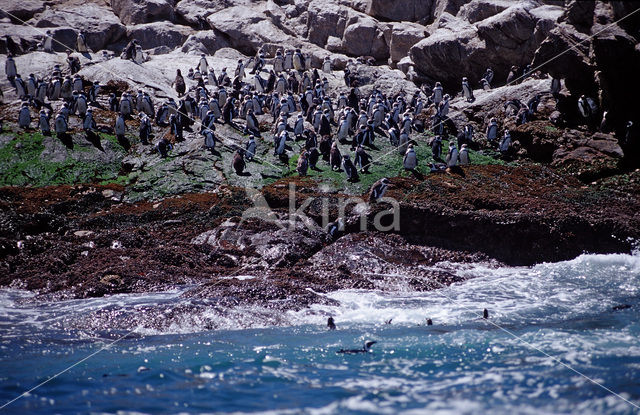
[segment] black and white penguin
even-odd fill
[[[342,162],[342,156],[336,142],[332,142],[329,159],[329,160],[331,168],[333,171],[340,171],[341,166]]]
[[[499,148],[501,153],[504,154],[508,153],[509,150],[511,146],[511,137],[510,133],[508,129],[504,130],[504,135],[500,143]]]
[[[383,198],[391,182],[386,178],[382,178],[374,183],[371,188],[369,193],[369,197],[368,199],[370,203],[374,203]]]
[[[54,123],[54,127],[56,134],[64,134],[68,131],[68,126],[67,119],[63,113],[58,113],[56,116]]]
[[[200,133],[203,135],[205,148],[213,154],[215,151],[215,149],[217,141],[213,130],[209,129],[205,129]]]
[[[356,168],[351,160],[349,155],[344,155],[343,158],[342,162],[342,166],[346,174],[347,178],[348,181],[354,183],[358,181],[359,180],[359,176]]]
[[[124,114],[119,113],[116,119],[114,129],[118,143],[126,150],[124,151],[129,151],[131,147],[129,140],[125,137],[126,128],[126,124]]]
[[[413,144],[409,144],[406,152],[403,159],[403,165],[405,169],[405,170],[409,170],[411,171],[415,169],[417,167],[418,163],[416,154],[414,149]]]
[[[447,156],[445,162],[446,160],[447,167],[453,167],[457,165],[458,163],[458,154],[459,156],[458,150],[454,141],[451,141],[449,145],[448,155]]]
[[[143,112],[140,116],[139,137],[142,144],[145,145],[149,144],[152,129],[150,120],[148,115]]]
[[[202,75],[205,76],[208,74],[209,65],[205,55],[206,54],[202,53],[199,61],[198,68]]]
[[[357,146],[356,152],[354,160],[354,164],[358,167],[361,173],[368,173],[371,161],[371,156],[366,152],[362,146]]]
[[[470,165],[470,159],[467,144],[464,144],[460,147],[459,156],[460,165]]]
[[[328,55],[324,60],[322,66],[322,71],[326,73],[331,73],[332,71],[332,64],[331,59]]]
[[[327,321],[327,326],[329,330],[336,330],[336,326],[333,317],[329,317]]]
[[[507,85],[508,85],[515,81],[517,77],[518,69],[518,67],[516,66],[512,66],[506,80]]]
[[[336,352],[336,353],[341,354],[352,354],[369,353],[372,346],[378,342],[374,341],[366,341],[363,348],[361,349],[341,349]]]
[[[491,68],[487,68],[483,76],[483,79],[486,80],[487,84],[491,85],[494,75],[494,74]]]
[[[281,50],[277,50],[275,58],[274,56],[273,65],[273,69],[276,74],[279,74],[284,71],[284,58]]]
[[[463,94],[467,102],[471,102],[475,101],[475,97],[474,96],[473,91],[466,77],[462,77],[462,84]]]
[[[436,82],[432,92],[432,100],[437,107],[443,99],[443,89],[440,82]]]
[[[169,141],[165,138],[163,136],[156,145],[156,149],[160,155],[161,158],[166,158],[168,157],[168,153],[173,147]]]
[[[245,158],[249,161],[252,161],[255,155],[256,151],[256,144],[255,139],[253,135],[250,135],[248,141],[245,146],[245,150],[244,154]]]
[[[441,157],[442,155],[442,141],[441,136],[436,136],[432,139],[431,144],[432,156],[434,160],[435,161],[443,161]]]
[[[495,118],[491,118],[489,125],[488,124],[486,132],[487,140],[490,142],[494,142],[497,138],[498,131],[498,127],[497,122]]]
[[[27,129],[30,127],[31,119],[31,115],[28,103],[24,102],[21,106],[18,116],[18,124],[20,128]]]
[[[92,131],[96,129],[96,122],[94,118],[93,117],[93,112],[92,108],[88,108],[84,116],[83,121],[83,129],[86,131]]]
[[[76,48],[79,53],[88,53],[88,48],[87,48],[85,35],[81,32],[79,32],[77,36],[76,44]]]
[[[317,163],[319,159],[320,153],[318,149],[319,148],[313,147],[308,150],[308,160],[309,168],[313,170],[318,170],[317,165]]]
[[[278,134],[274,136],[274,155],[279,156],[283,156],[285,153],[286,146],[286,142],[288,139],[288,131],[284,130]]]
[[[40,130],[44,136],[51,136],[50,121],[50,115],[46,110],[42,109],[39,114],[39,121],[38,125]]]

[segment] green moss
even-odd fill
[[[64,161],[49,161],[41,159],[41,154],[45,148],[43,143],[44,137],[39,133],[27,133],[17,134],[15,138],[0,148],[0,186],[34,186],[39,187],[44,186],[94,182],[98,180],[117,178],[120,167],[120,161],[115,161],[111,163],[94,162],[77,160],[72,157],[73,152],[69,151]],[[83,153],[91,150],[84,149]],[[80,145],[75,148],[80,149]]]

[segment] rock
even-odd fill
[[[396,64],[397,69],[401,71],[406,74],[408,73],[410,69],[415,65],[409,56],[407,56],[403,58]]]
[[[400,21],[417,21],[425,19],[429,20],[432,16],[431,13],[434,4],[434,0],[396,0],[392,1],[380,0],[368,0],[366,13],[372,16],[383,20]]]
[[[545,5],[530,10],[531,15],[537,20],[536,27],[534,31],[534,35],[537,44],[541,44],[546,38],[551,30],[556,26],[558,21],[562,16],[565,10],[561,7],[550,5]]]
[[[125,35],[125,28],[115,14],[107,8],[94,3],[83,3],[72,7],[56,6],[49,8],[29,21],[29,23],[39,28],[56,28],[65,27],[72,28],[76,35],[80,31],[85,33],[86,42],[88,47],[94,52],[101,50],[118,41]],[[71,46],[75,51],[75,38],[73,38]],[[65,45],[68,41],[65,39]]]
[[[458,12],[457,17],[461,18],[471,23],[475,23],[495,15],[503,11],[513,5],[512,0],[472,0],[472,1],[462,6]]]
[[[4,2],[0,11],[0,17],[8,17],[14,24],[21,24],[29,20],[36,14],[45,11],[45,5],[43,1],[33,0],[22,0],[20,1],[12,1]]]
[[[75,233],[73,234],[78,237],[86,237],[91,236],[95,233],[92,231],[88,231],[81,230],[73,232]]]
[[[222,36],[216,35],[215,31],[211,30],[199,31],[189,36],[182,46],[182,53],[199,54],[204,53],[212,56],[218,50],[229,46],[227,41]]]
[[[467,76],[472,84],[478,85],[483,73],[489,65],[495,73],[494,85],[505,80],[512,65],[522,67],[530,62],[538,46],[534,33],[537,22],[536,17],[528,12],[536,3],[523,3],[522,5],[512,6],[493,16],[483,20],[474,26],[463,20],[444,13],[437,22],[438,28],[427,38],[414,45],[409,53],[416,65],[416,69],[433,79],[441,81],[448,87],[458,89],[461,77]]]
[[[137,40],[143,49],[152,49],[160,46],[164,46],[169,48],[174,49],[182,45],[188,37],[193,31],[190,27],[177,25],[167,22],[154,22],[127,27],[127,33],[128,37]]]
[[[207,19],[210,25],[227,36],[232,47],[249,56],[253,55],[266,43],[276,44],[281,46],[293,43],[292,37],[286,34],[265,15],[265,7],[256,5],[252,7],[242,6],[234,6],[212,14]]]
[[[565,132],[565,138],[569,143],[567,145],[558,149],[554,152],[552,166],[575,175],[583,182],[590,182],[610,175],[617,172],[619,168],[619,163],[623,157],[623,153],[617,142],[616,138],[610,135],[598,133],[590,135],[586,138],[582,138],[582,134],[576,131]]]
[[[589,33],[593,24],[595,5],[596,1],[587,1],[571,0],[566,7],[566,11],[561,20],[566,22],[572,25],[582,33]]]
[[[347,11],[343,7],[323,1],[312,1],[309,6],[307,17],[308,38],[310,42],[322,47],[326,45],[330,37],[342,38],[344,33],[348,16]]]
[[[192,244],[199,245],[207,244],[219,248],[233,247],[241,251],[244,255],[243,263],[261,263],[269,267],[279,267],[290,266],[302,259],[308,258],[322,248],[325,236],[324,232],[319,229],[308,229],[300,220],[293,222],[282,220],[276,220],[267,222],[258,221],[259,225],[255,224],[256,219],[251,219],[251,223],[231,227],[227,226],[220,226],[215,229],[202,233],[192,240]]]
[[[329,36],[326,43],[325,47],[328,51],[336,53],[343,53],[344,51],[342,40],[336,37],[330,36]]]
[[[345,30],[343,38],[343,46],[346,54],[355,57],[371,56],[378,61],[388,59],[389,55],[389,49],[384,37],[384,32],[378,28],[377,22],[373,19],[368,17],[363,17],[354,22],[349,24]]]
[[[390,46],[390,56],[392,62],[398,62],[407,56],[411,47],[428,36],[425,27],[417,24],[405,23],[395,23],[392,27]]]
[[[174,12],[171,0],[111,0],[111,6],[115,14],[120,18],[121,22],[127,25],[147,23],[155,21],[166,20],[174,21]]]
[[[447,13],[454,16],[459,12],[460,8],[468,2],[468,0],[435,0],[432,13],[432,20],[436,20],[440,18],[443,14]]]
[[[197,15],[205,19],[209,15],[228,7],[227,1],[222,0],[180,0],[175,9],[176,14],[182,18],[190,24],[194,25],[198,23]],[[234,1],[234,5],[247,2]]]
[[[0,32],[7,35],[0,37],[0,53],[6,55],[8,52],[17,55],[25,53],[30,50],[35,50],[42,37],[42,33],[41,30],[25,25],[17,25],[7,22],[2,22],[0,25]],[[9,44],[6,39],[10,39]]]

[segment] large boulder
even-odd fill
[[[170,0],[111,0],[111,8],[125,25],[148,23],[149,22],[167,20],[174,20],[174,15],[173,2]]]
[[[307,14],[308,41],[322,47],[326,46],[329,37],[342,38],[344,33],[348,17],[348,14],[346,9],[335,4],[327,3],[323,1],[314,1],[310,3]]]
[[[222,0],[180,0],[176,6],[175,10],[176,14],[190,24],[198,24],[198,16],[205,18],[209,15],[228,7],[227,1]],[[234,4],[238,5],[242,1],[235,1]]]
[[[382,0],[369,0],[367,6],[366,13],[381,20],[400,21],[411,21],[430,20],[434,2],[434,0],[396,0],[392,1]]]
[[[118,42],[125,34],[126,30],[118,18],[109,8],[101,6],[95,3],[86,3],[77,5],[72,8],[59,6],[48,8],[42,13],[37,15],[32,19],[28,23],[39,28],[58,28],[63,27],[72,28],[77,32],[82,31],[85,35],[86,41],[88,46],[91,50],[96,51],[103,49],[114,43]],[[73,43],[70,46],[76,47]]]
[[[447,13],[442,14],[436,23],[437,29],[427,38],[413,46],[410,51],[410,55],[416,65],[416,69],[435,80],[439,80],[450,86],[459,87],[460,79],[466,76],[474,85],[478,85],[481,77],[487,67],[491,67],[495,74],[494,83],[504,82],[512,65],[523,67],[530,62],[540,43],[534,33],[537,28],[543,32],[547,26],[543,24],[539,29],[538,24],[542,19],[541,13],[536,14],[529,12],[538,4],[527,2],[510,7],[495,15],[472,25],[462,19],[454,17]]]
[[[193,31],[190,27],[177,25],[167,22],[154,22],[127,27],[127,33],[129,38],[136,39],[143,49],[152,49],[161,46],[165,46],[171,49],[174,49],[182,45],[188,37]]]
[[[393,24],[391,32],[390,53],[391,61],[395,63],[398,62],[407,56],[411,47],[428,36],[425,27],[418,24],[409,23],[403,22],[405,23],[397,23]]]
[[[263,5],[255,5],[251,7],[245,6],[234,6],[209,15],[207,20],[212,27],[227,36],[232,47],[237,49],[247,55],[253,55],[266,43],[279,44],[281,47],[288,44],[291,44],[294,39],[279,27],[267,16],[266,11]]]
[[[617,139],[610,135],[598,133],[591,135],[583,136],[580,132],[571,130],[564,133],[567,144],[559,148],[554,152],[552,166],[577,176],[581,180],[585,182],[590,182],[597,179],[608,176],[617,172],[623,156],[622,150],[618,144]]]
[[[4,2],[0,9],[0,17],[8,17],[13,23],[20,24],[32,18],[36,14],[45,11],[45,5],[43,1],[33,0],[22,0],[20,1],[12,1]]]
[[[475,23],[495,15],[503,11],[513,5],[513,0],[473,0],[462,6],[458,12],[457,16],[471,23]]]
[[[369,17],[361,17],[350,23],[345,30],[343,38],[343,46],[347,55],[359,57],[364,56],[370,56],[379,61],[388,59],[389,55],[389,48],[386,42],[384,31],[379,28],[377,22],[373,19]]]
[[[182,46],[182,52],[186,53],[197,54],[203,53],[209,55],[213,55],[218,50],[229,46],[227,41],[222,36],[218,35],[212,30],[205,31],[199,31],[189,36]]]

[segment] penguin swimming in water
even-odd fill
[[[336,330],[336,326],[333,317],[329,317],[327,321],[327,326],[329,330]]]
[[[390,183],[387,178],[383,178],[374,183],[370,191],[368,199],[370,203],[376,202],[384,196],[387,190]]]
[[[372,346],[378,342],[374,341],[366,341],[363,348],[361,349],[341,349],[336,352],[336,353],[341,354],[352,354],[369,353]]]
[[[487,309],[485,308],[483,311],[483,317],[484,319],[488,319],[489,317],[489,313]]]

